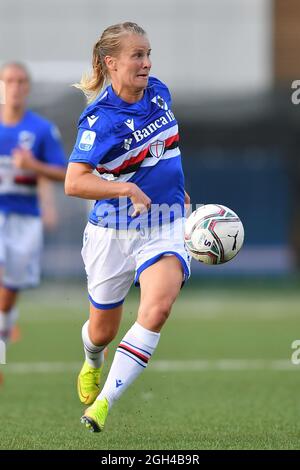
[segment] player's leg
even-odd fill
[[[164,256],[155,264],[151,266],[141,274],[140,278],[141,292],[141,301],[137,319],[138,323],[146,329],[159,333],[167,319],[171,311],[172,306],[176,299],[180,291],[183,280],[183,268],[181,263],[176,256]]]
[[[7,225],[7,218],[4,214],[0,213],[0,282],[2,282],[4,272],[5,268],[6,256],[6,250],[5,246]],[[2,288],[0,285],[0,341],[6,342],[8,338],[9,334],[8,319],[8,312],[6,308],[8,302],[6,299],[4,302],[4,297],[5,293],[1,292]]]
[[[78,389],[78,394],[81,402],[88,405],[94,402],[100,391],[99,387],[105,356],[105,351],[107,346],[114,338],[118,331],[121,319],[122,311],[122,305],[111,309],[102,310],[97,308],[92,304],[90,304],[90,315],[89,320],[82,326],[82,335],[85,357],[85,361],[79,374],[77,383]]]
[[[10,288],[7,287],[2,284],[7,272],[9,259],[8,258],[8,252],[7,247],[9,240],[11,237],[11,229],[10,216],[8,215],[0,214],[0,263],[1,267],[0,272],[0,323],[0,339],[6,342],[11,338],[11,334],[18,316],[18,312],[16,308],[16,303],[18,295],[18,289]]]
[[[0,278],[2,281],[5,261],[5,245],[4,234],[6,218],[5,214],[0,213]],[[0,311],[0,348],[5,350],[5,345],[7,338],[7,317],[4,312]],[[3,382],[3,375],[0,371],[0,386]]]
[[[163,256],[154,264],[147,267],[140,276],[141,298],[137,321],[124,336],[118,347],[105,384],[99,396],[91,407],[87,410],[86,414],[90,419],[89,423],[93,431],[102,431],[108,411],[114,403],[134,381],[146,367],[148,362],[156,348],[160,337],[160,331],[168,316],[181,287],[183,279],[183,271],[181,263],[175,256]]]
[[[2,281],[2,285],[0,289],[0,312],[2,312],[7,327],[6,332],[10,340],[18,317],[18,313],[16,305],[19,293],[23,288],[38,286],[40,278],[40,257],[42,245],[42,225],[39,217],[25,216],[14,214],[10,214],[6,219],[5,228],[3,232],[3,254],[4,259]]]
[[[18,316],[18,311],[16,307],[16,304],[18,296],[18,289],[11,289],[1,285],[0,290],[0,337],[4,342],[8,341],[11,337],[12,332],[17,320]]]
[[[80,401],[86,404],[92,404],[99,393],[99,383],[101,371],[103,365],[105,348],[115,336],[118,330],[121,318],[122,305],[132,283],[134,275],[134,261],[125,254],[127,241],[125,239],[121,249],[121,243],[117,238],[117,232],[111,229],[106,229],[88,224],[85,231],[82,253],[88,280],[88,290],[90,302],[90,318],[82,327],[82,336],[86,360],[78,378],[78,392]]]

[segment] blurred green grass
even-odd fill
[[[81,326],[87,317],[88,305],[84,284],[46,283],[36,290],[24,292],[20,304],[23,341],[10,347],[7,356],[7,365],[0,366],[5,375],[5,382],[0,391],[0,449],[300,449],[299,403],[300,365],[284,370],[273,370],[267,367],[263,370],[188,370],[154,371],[149,368],[124,395],[111,411],[105,431],[100,435],[89,434],[79,423],[82,408],[76,396],[76,368],[66,368],[66,372],[18,373],[9,368],[18,363],[80,363],[83,359],[81,343]],[[300,339],[300,291],[298,282],[266,281],[231,281],[220,282],[196,281],[184,288],[163,331],[160,343],[152,361],[185,361],[233,359],[258,360],[286,360],[288,365],[292,353],[291,344],[295,339]],[[119,334],[110,348],[109,363],[112,359],[117,343],[135,319],[139,293],[135,287],[125,302],[123,319]]]

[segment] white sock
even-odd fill
[[[92,343],[89,336],[88,331],[88,327],[89,321],[90,320],[86,321],[82,328],[82,338],[84,347],[85,357],[88,364],[92,367],[96,368],[100,368],[104,361],[104,350],[106,346],[106,345],[101,346],[97,346]]]
[[[0,339],[3,341],[7,342],[9,338],[12,328],[16,322],[18,317],[18,309],[14,306],[10,311],[6,312],[0,311]]]
[[[15,307],[14,307],[8,312],[9,320],[9,329],[11,330],[12,328],[15,324],[19,317],[19,310]]]
[[[107,379],[101,392],[97,399],[101,399],[105,397],[109,403],[109,408],[113,404],[140,374],[146,367],[148,362],[157,346],[160,337],[160,333],[153,332],[144,328],[136,322],[126,334],[120,343],[115,354]]]
[[[9,314],[6,312],[0,311],[0,338],[1,340],[6,342],[8,338],[9,334]]]

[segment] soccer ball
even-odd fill
[[[192,257],[198,261],[207,264],[222,264],[230,260],[237,255],[243,245],[244,237],[244,230],[243,225],[237,214],[229,208],[219,204],[208,204],[200,207],[189,215],[185,223],[185,243],[188,250]]]

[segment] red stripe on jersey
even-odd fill
[[[177,141],[179,141],[179,135],[178,133],[175,135],[170,137],[165,140],[165,147],[167,147],[173,143]]]
[[[14,183],[18,184],[31,185],[36,185],[37,183],[37,179],[36,177],[20,176],[16,176],[14,179]]]
[[[149,151],[150,145],[154,143],[152,141],[151,144],[140,152],[139,154],[126,160],[124,163],[117,167],[113,169],[109,170],[104,167],[97,167],[97,171],[101,174],[106,173],[110,173],[119,175],[120,172],[132,165],[143,161],[148,153]],[[175,135],[170,137],[165,140],[165,147],[167,147],[173,143],[174,142],[179,141],[179,135],[178,133]]]
[[[140,162],[144,160],[148,152],[148,148],[146,148],[142,151],[138,154],[138,155],[127,160],[121,165],[111,170],[108,170],[103,167],[97,168],[100,174],[101,173],[110,173],[115,174],[113,173],[119,174],[119,172],[127,168],[133,164],[139,163]]]

